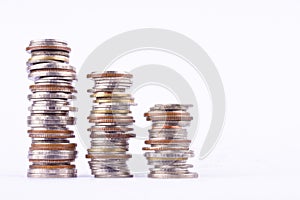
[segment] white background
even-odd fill
[[[299,199],[300,164],[299,160],[300,146],[300,129],[299,125],[300,109],[300,69],[300,2],[295,0],[279,1],[255,0],[247,1],[233,0],[189,1],[163,0],[141,1],[137,0],[123,1],[77,1],[64,2],[60,1],[24,1],[0,0],[1,85],[1,97],[0,178],[0,199],[12,198],[51,199],[55,197],[64,198],[129,199],[181,199],[185,198],[198,199]],[[80,153],[76,163],[79,170],[79,178],[54,180],[26,179],[26,171],[28,167],[27,152],[30,142],[26,132],[27,128],[26,122],[28,102],[27,98],[29,83],[25,63],[29,56],[24,50],[32,38],[61,38],[67,40],[72,48],[71,63],[79,69],[81,65],[92,50],[104,41],[117,34],[134,29],[148,27],[163,28],[180,32],[200,44],[212,59],[217,67],[224,84],[227,102],[227,115],[222,137],[213,153],[203,161],[199,161],[197,168],[200,178],[191,180],[155,180],[143,178],[108,180],[90,178],[85,151],[77,138]]]

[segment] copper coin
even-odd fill
[[[190,116],[190,113],[183,111],[165,111],[167,112],[161,111],[152,111],[154,112],[150,112],[144,113],[145,118],[146,117],[153,116],[179,116],[177,115],[182,116]]]
[[[30,54],[31,51],[40,50],[60,50],[68,52],[72,51],[70,50],[72,49],[66,46],[52,45],[54,46],[50,45],[46,45],[48,46],[30,46],[26,48],[26,52],[27,50]]]

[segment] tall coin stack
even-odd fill
[[[32,139],[32,143],[30,148],[28,157],[31,164],[28,171],[28,177],[47,178],[59,178],[76,177],[77,172],[74,165],[70,164],[76,159],[76,143],[70,143],[68,138],[74,138],[73,131],[68,129],[68,125],[75,125],[75,118],[70,116],[70,112],[76,111],[76,107],[72,107],[72,102],[75,98],[74,94],[76,91],[72,85],[73,81],[76,80],[76,73],[75,68],[69,65],[69,54],[71,50],[68,46],[66,42],[52,39],[46,39],[42,40],[33,40],[26,49],[31,55],[27,63],[28,78],[34,81],[34,85],[29,86],[32,93],[27,97],[33,104],[28,108],[31,113],[28,119],[28,125],[31,129],[27,131]]]
[[[97,178],[111,178],[132,177],[126,163],[129,158],[131,158],[131,155],[126,153],[129,147],[128,141],[130,137],[135,137],[135,134],[131,133],[134,120],[131,115],[130,106],[134,105],[134,98],[129,94],[124,91],[132,85],[132,74],[125,72],[111,71],[107,71],[103,73],[94,72],[86,76],[92,79],[95,83],[94,87],[88,91],[93,99],[93,106],[90,114],[88,118],[90,123],[96,124],[87,130],[91,132],[90,136],[91,140],[91,146],[86,157],[90,159],[89,164],[93,175]]]
[[[186,163],[188,158],[192,157],[195,154],[189,148],[191,141],[187,139],[187,131],[184,127],[190,126],[190,121],[193,119],[187,109],[193,105],[181,104],[158,104],[153,107],[151,107],[149,112],[145,113],[144,115],[148,121],[152,121],[152,127],[149,131],[149,140],[145,140],[145,144],[150,144],[150,147],[144,147],[142,150],[151,151],[144,154],[148,161],[148,164],[155,166],[149,170],[150,172],[147,177],[154,178],[197,178],[199,174],[191,172],[187,169],[194,166]]]

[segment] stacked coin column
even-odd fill
[[[151,107],[149,112],[145,113],[146,120],[152,122],[152,127],[149,131],[149,140],[145,140],[145,144],[150,144],[150,147],[144,147],[143,150],[148,151],[144,154],[147,160],[149,165],[153,165],[154,167],[149,169],[151,170],[147,177],[156,178],[194,178],[198,177],[197,173],[189,172],[188,169],[194,166],[186,163],[188,158],[193,156],[193,151],[189,150],[189,146],[192,141],[187,139],[187,131],[185,127],[189,126],[192,119],[187,109],[193,105],[177,104],[169,104],[163,105],[159,104]]]
[[[28,153],[29,161],[33,163],[29,166],[28,177],[47,178],[59,178],[76,177],[77,172],[74,165],[70,164],[76,159],[76,143],[70,143],[68,138],[74,138],[73,131],[68,129],[68,125],[74,125],[75,121],[74,117],[70,116],[70,112],[77,110],[72,105],[72,101],[76,97],[72,94],[76,92],[72,85],[74,80],[76,80],[76,73],[75,68],[69,65],[69,54],[71,50],[68,46],[66,42],[50,39],[40,40],[31,41],[29,46],[26,49],[31,55],[27,63],[28,77],[35,82],[30,87],[31,93],[28,97],[32,104],[28,111],[32,112],[28,118],[28,125],[31,129],[27,131],[32,139],[32,143]]]
[[[87,91],[93,94],[91,96],[93,99],[93,107],[89,117],[88,118],[90,123],[96,124],[87,130],[91,132],[90,136],[91,140],[91,146],[86,157],[90,159],[89,164],[93,175],[97,178],[111,178],[132,177],[126,163],[129,158],[131,158],[131,155],[126,153],[129,147],[128,140],[136,135],[130,132],[134,130],[131,126],[134,122],[133,118],[131,115],[130,106],[135,105],[133,99],[130,94],[125,93],[125,90],[132,85],[132,80],[131,82],[132,75],[125,72],[108,71],[101,73],[93,72],[86,77],[93,79],[95,83],[94,87]]]

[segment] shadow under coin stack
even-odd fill
[[[28,97],[32,104],[29,108],[31,114],[28,118],[28,125],[31,129],[27,131],[32,139],[32,143],[28,153],[29,161],[33,163],[29,166],[28,177],[47,178],[59,178],[76,177],[77,172],[75,166],[70,163],[76,159],[76,143],[70,143],[68,138],[74,138],[73,131],[68,129],[67,125],[75,125],[75,118],[71,116],[69,112],[76,111],[76,107],[72,107],[72,102],[75,98],[74,94],[76,91],[72,85],[73,81],[76,80],[76,73],[75,68],[69,65],[69,54],[71,50],[68,46],[66,42],[50,39],[38,40],[31,41],[29,46],[26,49],[31,55],[27,63],[28,78],[34,81],[34,85],[30,86],[31,93]]]
[[[87,91],[93,94],[91,96],[93,99],[93,107],[89,117],[88,118],[90,123],[94,123],[96,124],[87,130],[91,132],[90,136],[91,140],[91,147],[88,151],[86,158],[90,158],[89,164],[93,175],[97,178],[118,178],[133,177],[130,172],[126,163],[128,159],[132,157],[131,154],[127,154],[129,146],[128,141],[130,137],[135,137],[135,134],[131,133],[134,120],[131,115],[130,106],[135,105],[134,100],[130,94],[125,93],[125,90],[132,85],[132,80],[131,82],[132,75],[125,72],[111,71],[107,71],[103,73],[94,72],[86,76],[92,79],[96,82],[95,83],[94,87]]]
[[[199,174],[190,171],[187,169],[194,166],[186,163],[188,158],[193,157],[193,151],[189,150],[189,146],[192,141],[187,139],[187,131],[184,127],[189,126],[192,119],[187,109],[193,105],[177,104],[166,104],[164,105],[158,104],[153,107],[145,115],[148,121],[152,121],[152,129],[149,130],[149,140],[145,140],[145,144],[150,144],[152,147],[144,147],[142,150],[151,151],[144,154],[148,161],[148,164],[155,166],[149,170],[150,172],[147,177],[154,178],[197,178]]]

